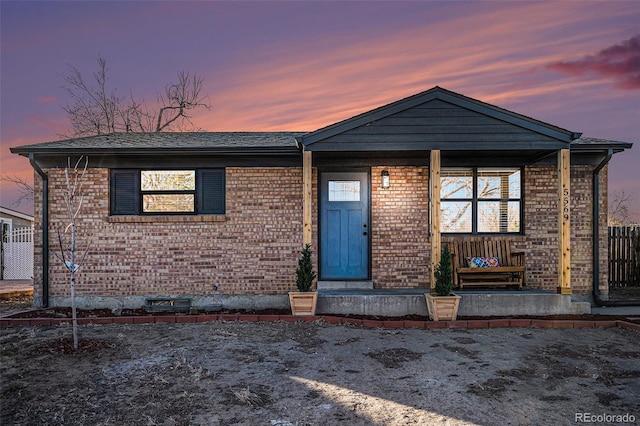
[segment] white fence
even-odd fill
[[[7,233],[2,244],[2,268],[2,279],[8,280],[11,279],[31,279],[33,276],[33,227],[24,227],[15,229]]]

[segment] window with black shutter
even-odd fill
[[[182,214],[225,214],[225,169],[158,170],[134,170],[116,169],[111,171],[111,206],[110,210],[112,215],[159,215]]]
[[[139,181],[139,170],[111,170],[111,181],[110,202],[112,215],[135,215],[139,214],[139,190],[140,186]]]
[[[225,211],[225,176],[224,169],[200,169],[197,174],[198,198],[197,209],[200,214],[223,214]]]

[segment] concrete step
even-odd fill
[[[476,316],[481,317],[523,315],[583,314],[591,312],[590,304],[585,302],[571,302],[571,295],[559,295],[555,293],[538,290],[529,290],[517,291],[499,290],[497,291],[461,291],[455,293],[462,296],[458,312],[458,316]],[[419,315],[428,316],[424,294],[429,289],[396,289],[352,290],[320,290],[318,295],[317,314],[343,314],[389,316]]]
[[[317,290],[354,290],[358,289],[363,290],[374,290],[373,281],[317,281]]]

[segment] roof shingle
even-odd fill
[[[10,149],[12,152],[22,154],[32,152],[100,151],[131,151],[156,149],[163,150],[204,150],[267,149],[296,149],[295,137],[302,135],[305,132],[167,132],[145,133],[130,132],[128,133],[116,133],[69,139],[22,146]]]

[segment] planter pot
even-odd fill
[[[310,316],[315,315],[317,301],[317,297],[318,293],[314,291],[308,292],[289,292],[289,297],[292,315],[305,315]]]
[[[431,320],[435,321],[439,321],[443,320],[447,321],[451,321],[457,318],[458,307],[461,296],[453,294],[449,296],[436,296],[429,294],[425,294],[428,312]]]

